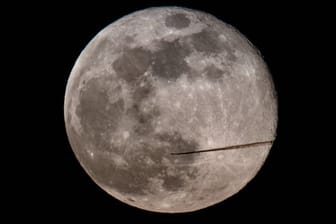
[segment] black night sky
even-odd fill
[[[20,5],[20,10],[12,14],[10,29],[20,34],[9,37],[19,46],[25,46],[24,50],[17,59],[23,62],[14,69],[19,71],[13,81],[20,79],[20,88],[25,92],[15,97],[22,100],[25,116],[19,118],[21,138],[12,140],[12,148],[21,149],[16,151],[20,166],[14,168],[10,188],[17,193],[11,194],[8,206],[12,211],[18,211],[23,217],[46,221],[59,219],[65,222],[70,218],[77,220],[104,220],[109,223],[217,223],[266,222],[300,220],[316,216],[319,205],[315,185],[323,179],[310,161],[312,157],[320,159],[311,148],[319,149],[322,145],[307,140],[314,139],[317,122],[313,118],[324,102],[312,95],[310,85],[319,85],[312,68],[307,68],[315,59],[311,57],[306,60],[301,59],[319,46],[310,44],[309,36],[310,28],[318,24],[312,11],[323,13],[313,6],[269,3],[256,5],[240,3],[234,5],[223,3],[226,1],[132,1],[124,0],[102,4],[94,2],[69,5],[65,4]],[[278,134],[270,154],[258,175],[239,193],[219,204],[199,211],[183,214],[166,214],[154,213],[131,207],[111,197],[95,184],[80,166],[71,149],[66,134],[63,113],[64,94],[67,80],[75,61],[86,44],[102,29],[117,19],[132,12],[152,6],[182,6],[207,12],[234,26],[243,34],[259,49],[272,73],[278,96],[279,112]],[[12,218],[22,218],[15,214]],[[314,106],[307,108],[313,102]]]

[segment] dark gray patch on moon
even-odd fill
[[[207,54],[221,53],[225,51],[227,59],[227,60],[231,61],[235,61],[238,59],[237,58],[234,53],[233,47],[227,42],[225,42],[221,41],[219,37],[219,33],[209,28],[207,28],[199,32],[189,36],[191,43],[196,50]]]
[[[132,96],[133,102],[131,107],[127,109],[126,113],[128,117],[129,116],[133,117],[136,121],[134,128],[134,132],[139,135],[147,135],[152,132],[154,128],[151,122],[160,115],[160,111],[157,105],[151,105],[151,107],[147,106],[146,111],[141,110],[142,103],[147,99],[151,97],[151,95],[155,92],[155,88],[153,84],[151,79],[147,76],[139,80],[140,84],[136,85],[132,91]]]
[[[184,152],[188,151],[191,152],[197,150],[197,147],[199,147],[199,144],[194,140],[186,140],[182,138],[182,135],[175,131],[176,132],[170,133],[164,133],[156,134],[155,136],[159,141],[172,146],[170,152],[168,153],[177,152]],[[177,164],[192,164],[195,160],[198,155],[196,154],[192,154],[191,156],[185,157],[177,157],[173,158],[175,159]]]
[[[182,44],[177,40],[170,42],[165,41],[161,41],[159,45],[161,49],[154,53],[153,58],[154,59],[153,66],[153,75],[164,79],[170,81],[174,81],[178,78],[184,73],[187,73],[191,70],[185,60],[188,55],[190,55],[191,51],[186,45]]]
[[[155,117],[159,116],[160,113],[157,107],[150,108],[146,113],[141,110],[141,105],[155,90],[151,77],[147,76],[144,76],[144,74],[149,68],[153,61],[153,55],[150,51],[140,47],[136,48],[130,49],[124,49],[122,56],[117,59],[113,64],[113,68],[120,79],[125,80],[130,87],[131,93],[130,97],[133,101],[131,107],[126,110],[126,115],[135,118],[136,122],[134,130],[138,135],[144,135],[150,133],[153,129],[151,122]]]
[[[158,42],[159,50],[153,53],[140,47],[139,48],[127,49],[124,50],[122,56],[117,59],[113,64],[114,69],[120,78],[125,79],[127,82],[132,83],[136,82],[149,68],[151,66],[154,77],[158,77],[170,81],[174,81],[184,73],[188,73],[190,69],[184,59],[192,52],[187,46],[180,44],[178,40],[170,42],[166,41],[162,41]]]
[[[195,49],[198,51],[210,54],[217,53],[221,53],[223,50],[223,46],[218,40],[218,33],[213,31],[210,29],[205,29],[200,32],[194,34],[190,36],[191,42]]]
[[[205,75],[207,78],[207,80],[216,81],[220,80],[220,79],[224,76],[222,75],[226,73],[224,71],[220,69],[215,66],[211,65],[213,66],[209,66],[205,68]]]
[[[79,104],[76,109],[76,113],[80,120],[81,125],[83,128],[84,132],[91,141],[95,143],[104,144],[109,145],[105,138],[104,134],[109,133],[114,131],[118,125],[118,122],[122,116],[124,108],[124,100],[120,98],[116,102],[112,103],[109,102],[108,94],[107,92],[111,87],[105,82],[104,78],[100,77],[101,78],[93,78],[87,81],[85,85],[85,88],[81,90],[79,98]],[[116,91],[121,91],[121,88],[116,88]]]
[[[165,21],[165,25],[168,27],[170,27],[178,29],[182,29],[188,27],[190,23],[190,21],[185,14],[179,13],[174,14],[169,16],[168,15]]]
[[[139,103],[134,103],[132,107],[128,110],[128,113],[136,119],[136,123],[134,124],[134,128],[133,130],[137,135],[144,136],[149,134],[154,131],[154,127],[152,123],[152,121],[160,115],[160,112],[157,106],[153,107],[152,109],[145,112],[141,111],[139,107]]]
[[[139,77],[145,73],[152,61],[152,57],[151,52],[141,47],[136,47],[138,48],[128,49],[124,49],[122,56],[117,59],[117,60],[113,62],[113,67],[115,71],[118,75],[121,78],[127,81],[128,83],[133,84]]]

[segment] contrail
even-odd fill
[[[231,146],[219,148],[209,149],[193,151],[185,152],[181,152],[171,153],[171,155],[179,155],[188,154],[199,153],[206,152],[217,151],[228,150],[244,148],[255,146],[263,145],[268,144],[272,144],[273,142],[273,140],[271,141],[256,142],[252,143],[244,144]]]

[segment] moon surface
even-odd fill
[[[221,202],[241,190],[257,173],[266,159],[272,144],[255,145],[250,143],[275,140],[277,120],[277,100],[271,75],[257,49],[241,34],[233,27],[204,12],[178,7],[160,7],[147,9],[130,14],[109,25],[96,35],[84,49],[77,60],[70,75],[66,88],[64,110],[66,129],[71,146],[79,162],[94,182],[111,195],[123,202],[142,209],[159,212],[174,213],[195,211]],[[249,143],[250,147],[227,150],[210,151],[199,153],[177,154],[213,148],[218,148]]]

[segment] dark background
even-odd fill
[[[9,163],[5,173],[9,175],[10,181],[5,185],[16,192],[6,191],[9,197],[8,208],[16,213],[12,218],[29,218],[50,220],[59,219],[66,221],[70,218],[77,220],[105,220],[111,223],[216,223],[254,221],[272,223],[276,221],[310,220],[316,218],[321,221],[327,213],[321,192],[329,182],[317,168],[325,157],[322,152],[329,147],[322,145],[320,141],[312,141],[327,129],[319,129],[319,114],[324,107],[326,99],[315,94],[324,92],[324,79],[326,75],[321,68],[313,68],[317,61],[322,56],[312,52],[324,46],[325,42],[315,40],[317,31],[320,37],[324,37],[323,17],[319,16],[328,13],[314,4],[249,4],[238,1],[235,5],[220,1],[123,1],[108,4],[80,3],[78,5],[60,4],[17,5],[10,8],[15,9],[6,17],[11,33],[8,37],[19,50],[11,52],[7,57],[19,62],[12,66],[13,82],[18,83],[16,94],[11,94],[10,108],[20,108],[9,112],[16,117],[14,130],[7,129],[17,137],[10,139],[15,159],[3,159],[5,164]],[[183,214],[161,214],[144,211],[124,204],[108,195],[93,182],[81,167],[73,154],[66,136],[63,113],[64,94],[67,80],[77,57],[90,40],[102,29],[117,19],[134,11],[154,6],[173,6],[182,6],[207,12],[234,26],[242,33],[260,50],[272,74],[278,95],[279,115],[277,138],[266,162],[256,177],[237,194],[217,205],[195,212]],[[13,93],[13,89],[9,86],[3,88],[8,88]]]

